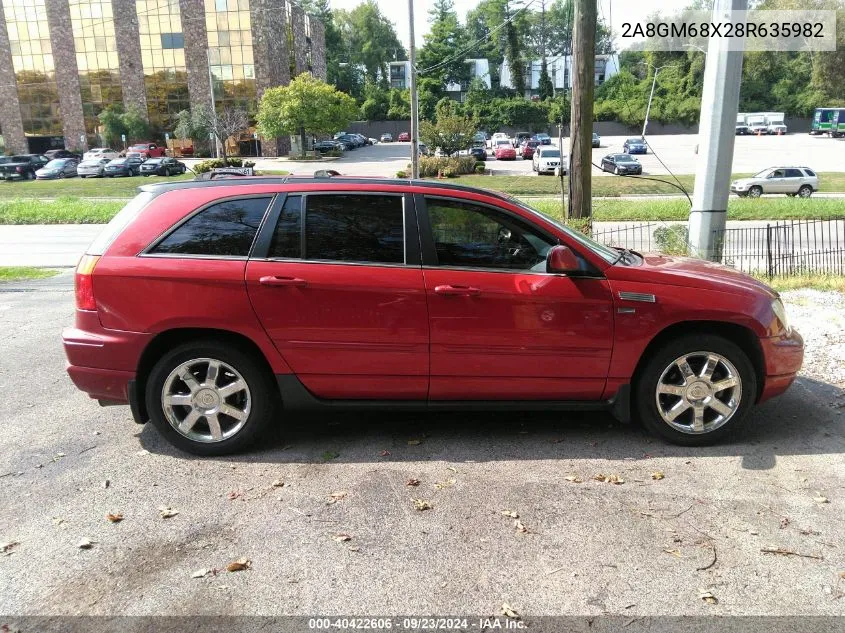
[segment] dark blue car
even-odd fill
[[[623,144],[623,152],[630,154],[647,154],[648,152],[646,143],[641,138],[628,138]]]

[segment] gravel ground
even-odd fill
[[[676,448],[600,415],[481,414],[296,416],[255,452],[233,458],[200,460],[173,451],[151,427],[136,427],[125,407],[103,409],[75,390],[64,373],[59,331],[73,319],[72,293],[53,283],[34,293],[9,284],[0,289],[0,315],[4,324],[4,350],[0,358],[0,544],[0,615],[67,615],[494,614],[506,603],[523,615],[618,615],[633,618],[658,615],[842,615],[845,611],[844,465],[845,297],[811,290],[784,293],[792,321],[808,341],[807,362],[800,378],[787,394],[758,408],[734,443],[703,449]],[[250,569],[230,573],[225,566],[245,557]],[[597,473],[624,479],[621,485],[594,480]],[[413,499],[428,501],[430,510],[415,510]],[[120,522],[109,522],[107,514],[122,514]],[[178,513],[163,519],[162,507]]]

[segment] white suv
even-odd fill
[[[731,192],[743,197],[759,198],[763,193],[777,193],[806,198],[810,197],[814,191],[818,191],[819,183],[817,174],[812,170],[806,167],[769,167],[749,178],[736,180],[731,183]]]
[[[93,148],[83,154],[83,161],[102,159],[115,159],[119,157],[119,153],[117,151],[110,148]]]
[[[553,145],[546,146],[540,145],[535,150],[532,160],[532,169],[540,174],[554,174],[557,168],[561,167],[564,174],[568,172],[568,158],[565,154],[561,158],[561,153],[558,147]]]

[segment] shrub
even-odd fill
[[[448,177],[453,177],[463,174],[472,174],[475,170],[476,159],[471,156],[447,157],[434,157],[422,156],[419,163],[420,177],[435,177],[441,174]]]
[[[670,255],[689,255],[688,232],[688,227],[684,224],[675,225],[662,226],[655,229],[654,238],[660,252]]]
[[[478,161],[475,165],[474,169],[475,173],[482,174],[485,172],[486,168],[486,163],[482,161]]]
[[[400,170],[396,172],[396,178],[403,179],[407,178],[408,174],[404,170]]]
[[[255,163],[254,161],[245,161],[240,158],[235,157],[227,159],[227,163],[226,165],[222,159],[212,159],[201,162],[194,166],[193,171],[198,174],[200,173],[204,173],[216,168],[228,167],[254,167]]]

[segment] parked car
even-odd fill
[[[370,139],[360,134],[354,133],[353,132],[352,136],[356,137],[359,141],[361,147],[368,145],[372,145],[372,143]]]
[[[104,169],[111,159],[105,158],[94,158],[84,160],[77,165],[77,175],[81,177],[102,177],[104,174]]]
[[[345,145],[339,141],[320,141],[314,144],[314,149],[320,153],[325,153],[337,151],[343,152],[345,149]]]
[[[617,175],[621,175],[642,174],[642,166],[640,162],[629,154],[623,153],[609,154],[603,157],[601,161],[601,170],[607,172],[611,172]]]
[[[418,150],[418,152],[420,156],[427,156],[431,155],[431,151],[429,150],[428,146],[423,143],[419,143],[417,144]]]
[[[410,142],[410,134],[407,132],[403,132],[398,135],[397,140],[400,142]]]
[[[564,174],[567,173],[567,156],[561,157],[561,153],[557,146],[545,146],[541,145],[537,147],[532,158],[532,167],[539,175],[548,174],[554,174],[557,168],[561,168]]]
[[[165,156],[166,148],[162,146],[158,146],[157,144],[148,142],[137,143],[130,146],[127,150],[127,156],[129,152],[138,152],[145,156],[146,158],[161,157]]]
[[[160,158],[152,158],[142,163],[140,167],[140,173],[144,176],[158,175],[168,177],[172,175],[182,174],[186,173],[187,169],[186,165],[180,161],[170,157],[162,157]]]
[[[533,135],[532,139],[539,141],[541,145],[551,145],[551,138],[548,134],[544,133],[537,133]]]
[[[475,134],[473,138],[473,147],[487,148],[488,136],[486,132],[480,131]]]
[[[494,151],[494,157],[498,160],[515,160],[517,155],[509,139],[499,139],[495,142]]]
[[[514,148],[519,148],[523,142],[529,139],[533,136],[531,133],[525,132],[517,132],[512,139]]]
[[[491,149],[495,150],[499,141],[503,141],[502,140],[510,142],[510,137],[506,133],[502,132],[498,132],[493,134],[489,141],[490,147]]]
[[[110,148],[93,148],[83,154],[83,161],[97,159],[114,159],[119,157],[119,152]]]
[[[592,147],[595,148],[599,148],[601,144],[601,139],[599,134],[593,131],[592,136]]]
[[[533,159],[536,148],[540,146],[540,141],[536,140],[526,139],[520,147],[520,152],[523,159]]]
[[[639,138],[627,138],[623,144],[623,152],[629,154],[648,154],[647,145],[643,139]]]
[[[132,151],[126,153],[124,157],[127,158],[139,159],[142,163],[149,158],[144,153]]]
[[[47,157],[39,154],[25,154],[23,155],[14,155],[10,157],[2,157],[3,161],[0,165],[0,179],[7,180],[21,179],[24,180],[36,180],[36,171],[40,169],[50,161]]]
[[[77,174],[77,168],[79,161],[75,158],[60,158],[51,160],[45,165],[36,171],[36,178],[40,180],[65,178],[70,177],[75,177]]]
[[[104,168],[104,176],[108,177],[121,176],[136,176],[140,174],[140,168],[143,162],[140,158],[134,157],[125,157],[111,160]]]
[[[650,255],[605,246],[506,195],[438,182],[333,177],[327,178],[244,178],[215,182],[184,181],[143,187],[86,250],[75,273],[75,323],[62,334],[69,375],[77,387],[104,404],[129,404],[136,423],[150,423],[177,448],[206,456],[242,450],[283,418],[281,410],[401,405],[403,410],[465,408],[514,411],[539,408],[607,411],[621,420],[635,419],[665,440],[690,447],[715,443],[736,430],[753,406],[787,390],[803,362],[803,339],[789,324],[783,302],[767,285],[736,270],[698,259]]]
[[[50,160],[67,158],[79,160],[80,156],[78,153],[64,149],[52,149],[47,151],[42,154]]]
[[[487,161],[487,153],[485,148],[481,147],[473,147],[469,150],[469,154],[475,158],[479,161]]]
[[[380,142],[385,143],[393,142],[393,139],[392,134],[388,133],[383,133],[380,138]]]
[[[819,189],[819,180],[816,172],[807,167],[771,167],[761,171],[750,178],[739,179],[732,182],[730,187],[731,191],[741,197],[759,198],[763,193],[781,193],[791,196],[799,196],[803,198],[808,198]]]

